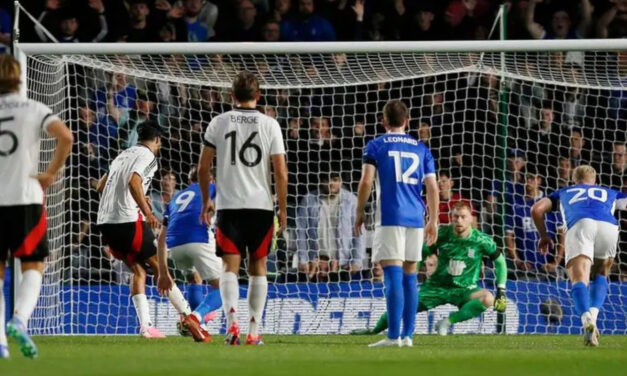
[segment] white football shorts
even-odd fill
[[[376,226],[374,233],[372,256],[373,262],[379,262],[382,260],[396,260],[413,262],[417,262],[421,261],[424,235],[424,229],[399,226]]]
[[[573,226],[567,230],[565,240],[566,266],[571,259],[583,254],[594,262],[594,259],[603,259],[614,258],[616,254],[619,231],[617,226],[607,222],[585,218],[576,222]]]
[[[222,260],[216,254],[215,245],[206,243],[187,243],[170,249],[170,257],[174,262],[176,268],[184,272],[186,276],[192,273],[195,269],[204,281],[211,281],[219,278],[222,270]]]

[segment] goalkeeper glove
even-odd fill
[[[507,304],[507,300],[505,292],[505,288],[497,288],[497,292],[496,297],[494,304],[494,309],[498,312],[505,312]]]

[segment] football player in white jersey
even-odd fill
[[[26,356],[33,358],[37,356],[37,348],[27,333],[27,324],[39,297],[44,267],[44,259],[49,253],[46,233],[47,229],[46,215],[44,205],[44,190],[54,183],[56,174],[61,170],[71,150],[73,139],[72,133],[60,119],[44,104],[25,98],[19,94],[21,71],[18,61],[8,55],[1,55],[0,60],[0,177],[0,278],[0,358],[9,358],[5,326],[5,300],[3,294],[3,284],[6,261],[10,255],[21,260],[22,278],[17,289],[13,317],[6,325],[7,334],[19,342],[21,352]],[[40,138],[42,130],[57,140],[57,145],[52,159],[43,173],[38,173],[40,150]]]
[[[98,182],[97,190],[102,193],[98,212],[97,223],[104,242],[109,248],[114,257],[123,261],[133,273],[131,288],[131,295],[140,324],[140,336],[147,338],[160,338],[165,337],[153,324],[150,318],[148,302],[145,292],[146,270],[148,265],[158,278],[158,263],[154,236],[152,230],[160,227],[159,223],[146,199],[146,194],[158,165],[156,157],[161,147],[161,127],[150,119],[138,127],[138,144],[121,152],[110,165],[109,170]],[[190,315],[191,311],[179,288],[175,284],[169,292],[168,297],[179,312]]]
[[[217,187],[216,205],[218,209],[216,241],[217,254],[223,259],[224,269],[220,277],[220,291],[227,322],[227,344],[238,345],[240,332],[237,320],[239,293],[238,274],[242,255],[248,255],[248,272],[250,276],[248,286],[249,328],[246,344],[258,345],[263,343],[259,334],[259,325],[262,318],[268,289],[266,259],[271,247],[274,233],[274,203],[271,186],[271,166],[274,171],[275,186],[279,207],[278,217],[281,231],[286,227],[287,172],[283,139],[280,127],[276,120],[257,111],[256,106],[260,96],[259,82],[251,72],[242,71],[233,81],[232,94],[235,105],[234,109],[212,118],[204,137],[204,146],[201,152],[198,172],[203,205],[201,217],[204,223],[209,224],[214,207],[209,194],[209,180],[214,156],[217,157],[217,179],[220,183]]]

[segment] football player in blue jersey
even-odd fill
[[[409,111],[405,104],[397,100],[392,100],[385,105],[383,111],[383,124],[387,133],[369,142],[364,149],[362,177],[359,184],[357,210],[355,222],[355,233],[360,235],[365,218],[364,209],[370,195],[376,174],[376,192],[377,196],[376,225],[373,246],[373,262],[380,263],[384,272],[385,293],[389,327],[387,338],[370,345],[372,347],[413,346],[413,336],[418,299],[416,263],[420,261],[424,237],[428,245],[432,245],[437,239],[437,225],[439,206],[439,197],[434,160],[430,151],[423,143],[403,131],[408,124]],[[421,197],[423,183],[426,187],[429,212],[429,219],[425,227],[425,205]],[[401,333],[401,319],[404,327]]]
[[[571,293],[576,313],[580,316],[584,332],[584,344],[588,346],[599,346],[599,334],[596,324],[597,317],[606,297],[608,289],[607,276],[616,253],[619,232],[617,220],[614,216],[614,209],[627,210],[627,194],[602,186],[596,185],[596,172],[592,166],[582,165],[574,169],[573,176],[575,185],[562,188],[536,203],[532,209],[532,217],[541,236],[538,247],[543,254],[553,243],[546,230],[544,215],[553,210],[559,210],[567,227],[565,243],[566,251],[566,265],[572,286]]]
[[[192,313],[190,309],[177,309],[181,315],[181,324],[193,337],[196,342],[209,342],[211,338],[208,332],[202,328],[201,323],[205,322],[207,316],[222,306],[219,288],[219,277],[222,270],[222,260],[216,256],[215,239],[212,231],[209,226],[199,221],[199,217],[202,209],[202,202],[199,185],[196,180],[196,167],[189,174],[189,186],[175,195],[165,209],[163,224],[158,240],[159,277],[157,284],[159,292],[164,295],[171,289],[174,283],[169,273],[167,263],[167,249],[171,250],[170,255],[176,268],[181,270],[190,275],[197,272],[202,280],[208,281],[210,291],[201,304]],[[211,197],[215,196],[215,183],[211,182],[209,189]]]

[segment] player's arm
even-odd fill
[[[285,158],[285,154],[275,154],[271,156],[274,172],[275,188],[277,196],[279,208],[279,214],[278,212],[280,231],[283,232],[286,230],[287,224],[287,189],[288,179],[287,168]]]
[[[506,309],[507,300],[506,297],[506,290],[507,274],[508,274],[506,261],[504,256],[499,252],[498,256],[493,261],[495,272],[497,288],[497,292],[494,305],[496,311],[500,312],[504,312]]]
[[[540,234],[540,241],[538,244],[539,249],[542,254],[546,254],[553,245],[553,240],[550,238],[546,228],[546,223],[544,219],[544,215],[549,212],[550,212],[553,207],[553,203],[550,199],[545,197],[541,200],[535,203],[531,208],[531,218],[533,218],[533,222],[536,226],[536,228]]]
[[[545,218],[545,214],[551,211],[553,206],[552,200],[549,198],[544,198],[539,201],[535,203],[531,209],[531,215],[535,225],[540,235],[540,240],[538,245],[539,249],[542,254],[546,254],[550,248],[554,246],[552,239],[549,237],[546,226]]]
[[[108,173],[105,173],[98,181],[96,186],[96,190],[99,194],[100,193],[104,190],[108,177]]]
[[[437,240],[438,232],[439,204],[439,189],[435,175],[436,174],[431,174],[425,177],[424,182],[427,193],[427,201],[429,213],[429,219],[425,227],[425,236],[426,244],[429,246],[433,245]]]
[[[158,275],[157,287],[159,292],[162,296],[167,296],[172,288],[173,284],[173,281],[169,273],[167,262],[167,250],[166,243],[167,225],[167,221],[164,221],[164,223],[159,234],[158,239],[157,249],[158,267],[159,270]]]
[[[205,145],[201,151],[198,167],[198,178],[202,199],[201,221],[205,224],[209,226],[214,209],[213,203],[210,197],[209,191],[209,187],[211,175],[211,171],[216,150],[213,146]]]
[[[54,183],[55,177],[64,164],[71,151],[73,140],[73,135],[62,120],[54,120],[47,126],[46,130],[48,134],[57,140],[57,144],[55,150],[52,160],[48,164],[44,173],[40,173],[36,177],[44,190],[49,186]]]
[[[528,4],[525,15],[525,25],[529,33],[534,39],[541,39],[544,33],[544,28],[539,24],[534,21],[535,12],[536,4],[543,0],[531,0]]]
[[[356,212],[354,228],[355,235],[360,236],[362,233],[362,229],[365,218],[365,207],[371,192],[376,170],[375,165],[368,163],[363,163],[362,174],[358,187]]]
[[[627,195],[626,193],[618,192],[615,203],[615,209],[620,210],[627,210]]]
[[[154,229],[158,228],[160,224],[159,220],[155,217],[148,203],[143,189],[142,178],[138,173],[134,172],[131,177],[129,183],[129,189],[132,196],[134,200],[137,204],[140,210],[145,217],[148,224]]]

